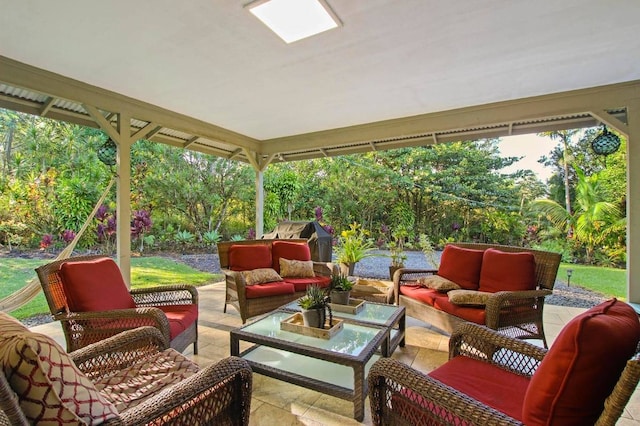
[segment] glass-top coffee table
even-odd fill
[[[370,367],[379,357],[376,352],[384,342],[389,350],[391,340],[390,335],[392,327],[385,322],[380,324],[350,321],[344,320],[342,330],[328,340],[287,331],[281,330],[280,322],[293,314],[292,310],[279,309],[249,324],[230,332],[231,355],[240,356],[248,361],[254,371],[275,378],[353,402],[354,406],[354,418],[360,422],[364,416],[364,403],[367,393],[367,385],[366,378]],[[254,345],[240,353],[240,341],[254,343]]]
[[[363,309],[356,314],[354,314],[333,310],[333,316],[353,323],[366,324],[370,324],[387,328],[389,332],[388,338],[384,341],[381,347],[382,356],[389,357],[398,346],[405,346],[405,337],[406,317],[405,308],[392,305],[365,301]],[[280,308],[292,312],[300,312],[301,310],[296,300]]]

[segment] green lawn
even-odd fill
[[[202,272],[170,259],[158,257],[131,258],[132,268],[132,287],[137,288],[160,285],[181,284],[188,284],[199,286],[216,282],[223,279],[222,275]],[[0,298],[3,298],[21,288],[31,280],[37,278],[34,269],[50,260],[42,260],[11,258],[1,258],[0,263]],[[19,319],[27,318],[34,315],[49,312],[44,295],[41,293],[25,305],[10,314]]]
[[[572,269],[572,274],[570,284],[572,286],[577,286],[597,292],[609,297],[615,297],[621,300],[627,301],[627,286],[626,269],[619,269],[580,265],[568,264],[561,264],[557,277],[557,281],[567,282],[567,269]]]

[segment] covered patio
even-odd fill
[[[136,140],[145,139],[250,164],[255,171],[257,235],[263,234],[263,173],[270,164],[456,141],[605,125],[627,137],[627,271],[628,301],[640,305],[640,73],[639,2],[631,0],[616,2],[563,0],[544,5],[506,0],[441,2],[377,0],[327,0],[341,24],[337,29],[287,45],[252,16],[243,2],[194,0],[185,4],[166,1],[48,2],[0,0],[0,107],[102,129],[117,145],[117,216],[130,217],[130,151]],[[355,424],[347,402],[256,375],[251,424]],[[234,309],[222,314],[224,283],[201,288],[200,353],[192,357],[202,366],[229,355],[229,330],[242,324]],[[393,355],[420,370],[429,371],[446,360],[447,339],[421,324],[409,323],[408,346]],[[580,310],[549,305],[545,307],[545,324],[549,340]],[[126,281],[130,282],[131,243],[129,226],[118,226],[117,259]],[[619,424],[639,424],[640,399],[636,394]],[[63,341],[58,323],[35,327]]]

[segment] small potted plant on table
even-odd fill
[[[328,305],[328,298],[325,292],[325,290],[316,285],[311,285],[307,287],[306,294],[297,300],[302,312],[304,326],[320,328],[324,328],[326,317],[325,309],[329,309],[331,324],[331,311]]]
[[[349,304],[350,296],[351,289],[353,288],[353,282],[349,281],[346,275],[340,273],[332,275],[331,279],[330,290],[330,298],[332,303],[347,305]]]

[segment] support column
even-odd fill
[[[130,157],[133,140],[131,136],[130,123],[130,117],[128,113],[120,112],[118,120],[118,150],[116,160],[116,164],[118,177],[117,186],[116,208],[117,224],[116,234],[117,238],[116,245],[116,251],[117,261],[121,271],[124,281],[129,289],[131,286],[131,238],[130,229],[131,207],[130,185],[131,179],[131,161]]]
[[[626,214],[627,218],[627,281],[628,285],[627,292],[629,302],[640,304],[640,99],[635,99],[627,106],[627,117],[629,133],[627,143],[627,210]]]
[[[256,238],[259,239],[263,237],[264,231],[264,186],[263,182],[264,178],[264,171],[256,169],[255,190],[256,188]]]

